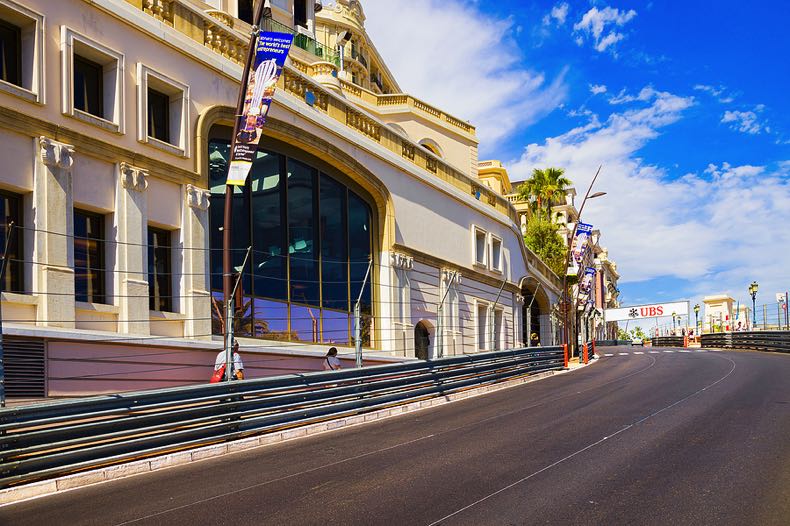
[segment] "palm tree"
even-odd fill
[[[564,169],[558,168],[548,168],[544,169],[534,169],[531,178],[525,181],[519,188],[519,198],[531,203],[530,211],[540,213],[545,209],[547,219],[550,215],[551,207],[557,204],[561,197],[564,197],[567,189],[572,183],[568,178],[564,177]]]

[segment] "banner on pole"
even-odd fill
[[[572,245],[572,253],[573,259],[577,267],[580,267],[582,260],[586,253],[587,247],[587,243],[593,231],[593,225],[582,223],[578,223]]]
[[[293,41],[293,34],[262,31],[258,36],[248,79],[243,79],[241,88],[245,94],[244,104],[242,114],[238,117],[237,134],[234,141],[227,181],[228,185],[243,186],[252,166],[270,105],[276,89],[276,85]]]
[[[592,286],[592,283],[596,273],[596,269],[591,267],[586,268],[583,276],[580,282],[579,289],[580,302],[582,301],[586,301],[590,294]]]
[[[669,303],[636,306],[612,309],[605,310],[605,318],[606,322],[631,320],[647,318],[655,318],[671,316],[674,313],[679,316],[688,316],[689,312],[689,302],[673,302]]]

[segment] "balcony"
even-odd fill
[[[299,48],[304,50],[323,61],[332,63],[338,68],[340,65],[340,58],[338,54],[326,46],[318,42],[308,35],[301,33],[286,25],[271,19],[266,19],[263,25],[264,30],[278,32],[294,34],[294,45]]]

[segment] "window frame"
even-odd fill
[[[503,240],[498,236],[491,233],[489,236],[489,251],[490,249],[489,266],[488,264],[489,269],[495,272],[502,273],[504,268],[503,263]],[[497,242],[499,246],[498,263],[499,264],[495,265],[495,251],[494,249]]]
[[[62,83],[62,110],[63,114],[118,135],[125,134],[125,85],[124,81],[125,59],[123,54],[81,34],[64,25],[61,29]],[[75,108],[74,99],[74,55],[95,62],[102,66],[103,116],[99,117]]]
[[[490,305],[486,302],[479,300],[474,300],[474,311],[475,315],[474,319],[475,327],[475,348],[477,352],[485,352],[490,349],[489,334],[489,315]],[[483,347],[480,347],[481,337],[481,326],[480,322],[481,310],[485,310],[482,335]]]
[[[483,229],[473,224],[472,229],[472,257],[474,266],[478,267],[487,268],[489,260],[489,253],[488,233]],[[482,234],[483,240],[482,251],[478,251],[478,234]],[[480,252],[482,252],[482,262],[478,257]]]
[[[2,292],[7,292],[25,294],[25,271],[24,256],[24,196],[15,192],[0,189],[0,199],[12,199],[17,201],[17,217],[13,219],[17,228],[13,235],[13,245],[15,245],[17,258],[20,261],[9,261],[3,281],[0,285]],[[5,240],[7,225],[0,224],[0,228],[3,228],[3,235]],[[5,287],[5,280],[10,280],[10,287]],[[17,281],[16,286],[14,285],[13,281]],[[1,221],[6,218],[0,218]],[[4,248],[4,244],[0,248]]]
[[[20,42],[19,63],[20,85],[0,80],[0,91],[34,103],[45,104],[45,68],[44,45],[44,32],[45,16],[40,13],[20,4],[13,0],[0,0],[0,20],[20,29]]]
[[[75,301],[82,302],[100,304],[111,304],[108,302],[107,271],[107,259],[106,246],[108,242],[106,232],[107,223],[105,215],[80,208],[74,207],[72,213],[75,216],[79,214],[89,219],[94,219],[98,220],[98,229],[101,233],[101,238],[97,238],[77,236],[75,231],[73,238],[75,256],[74,263],[75,289]],[[95,267],[77,267],[76,254],[77,249],[76,244],[78,239],[97,241],[98,247],[97,257],[98,263]],[[77,278],[81,271],[89,275],[91,270],[95,270],[99,274],[96,283],[98,292],[86,292],[86,296],[80,296],[76,289],[76,284]]]
[[[173,253],[173,231],[148,225],[147,228],[147,278],[149,286],[149,310],[159,312],[175,312],[173,277],[174,262]],[[151,238],[152,233],[154,237],[161,235],[166,239],[166,245],[155,245],[163,250],[166,258],[165,285],[164,294],[156,293],[155,283],[159,274],[156,270],[157,257],[156,250]],[[154,270],[152,275],[152,267]]]
[[[190,139],[189,134],[190,112],[190,90],[189,86],[157,71],[138,61],[137,66],[137,86],[138,114],[137,119],[138,141],[177,156],[185,158],[190,156]],[[149,105],[148,101],[149,89],[169,97],[169,113],[168,117],[169,135],[169,141],[164,141],[151,135],[149,125]]]

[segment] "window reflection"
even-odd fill
[[[234,187],[234,212],[231,232],[234,266],[240,266],[249,245],[253,247],[242,281],[244,304],[236,322],[239,332],[254,337],[286,341],[321,342],[348,345],[352,343],[353,309],[369,264],[371,249],[371,209],[361,198],[335,179],[302,162],[277,153],[258,151],[246,187]],[[224,215],[224,198],[229,155],[229,140],[214,139],[209,142],[209,182],[212,200],[210,214],[212,312],[214,333],[222,333],[222,230]],[[363,342],[369,345],[371,328],[369,320],[372,309],[371,287],[367,284],[362,294],[362,311],[369,321],[363,321]]]

